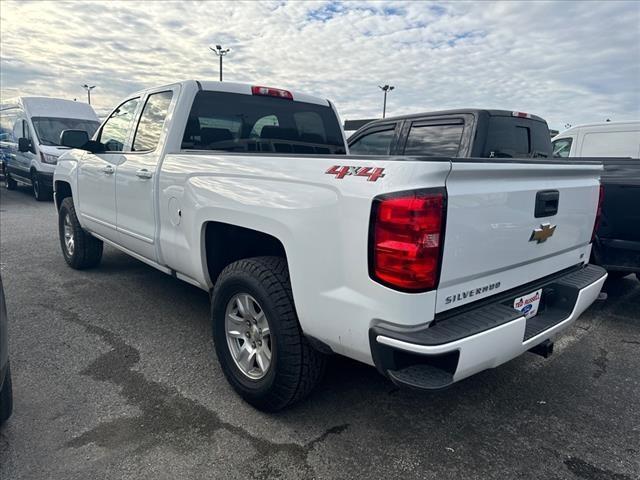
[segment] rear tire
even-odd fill
[[[10,364],[9,366],[8,364],[6,374],[2,388],[0,391],[0,425],[4,424],[5,421],[11,416],[13,408],[12,382],[11,377]]]
[[[59,211],[59,219],[58,217],[60,243],[65,260],[69,266],[75,269],[85,269],[97,266],[101,261],[103,250],[103,242],[97,239],[83,229],[78,221],[75,210],[72,197],[66,197],[62,202]]]
[[[5,185],[7,190],[15,190],[17,187],[17,181],[11,177],[9,173],[5,171]]]
[[[323,377],[326,359],[323,354],[313,349],[303,334],[296,314],[286,261],[277,257],[254,257],[232,263],[223,270],[216,283],[212,298],[212,312],[213,334],[217,356],[227,380],[241,397],[259,410],[270,412],[278,411],[306,397]],[[268,368],[263,368],[259,358],[263,341],[269,345]],[[255,353],[247,369],[239,353],[244,347]],[[251,315],[245,315],[246,309],[236,304],[244,298],[252,302]],[[269,328],[268,340],[262,336],[263,330],[258,329],[262,321]],[[237,321],[238,332],[230,332],[228,326]],[[253,337],[259,331],[261,336]]]

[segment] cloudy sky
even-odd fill
[[[92,101],[99,110],[107,109],[131,91],[187,78],[217,79],[219,63],[207,45],[219,43],[232,49],[225,61],[225,80],[296,89],[335,100],[343,120],[381,116],[382,95],[377,86],[388,82],[396,87],[388,98],[388,115],[441,109],[471,107],[513,109],[542,115],[554,129],[591,121],[640,119],[640,2],[479,2],[473,3],[385,2],[183,2],[49,2],[1,1],[0,6],[0,75],[2,99],[17,95],[46,95],[85,100],[82,83],[97,84]]]

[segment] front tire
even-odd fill
[[[34,169],[31,173],[31,178],[32,188],[34,196],[37,201],[46,201],[52,199],[52,191],[48,187],[44,186],[40,180],[40,176]]]
[[[277,257],[255,257],[238,261],[227,266],[219,276],[213,293],[212,310],[213,333],[216,351],[222,370],[230,384],[243,399],[260,410],[271,412],[280,410],[306,397],[321,379],[325,369],[325,357],[311,346],[303,334],[296,315],[286,261]]]
[[[62,202],[59,211],[59,219],[58,217],[60,243],[65,260],[69,266],[75,269],[85,269],[97,266],[101,261],[103,250],[103,242],[97,239],[83,229],[78,221],[75,210],[72,197],[67,197]]]
[[[11,377],[11,373],[10,366],[8,366],[7,369],[3,385],[0,391],[0,426],[11,416],[13,408],[12,382]]]

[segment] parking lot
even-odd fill
[[[430,395],[397,389],[370,367],[340,358],[333,359],[323,383],[306,402],[276,415],[261,414],[240,400],[225,380],[213,354],[207,293],[155,270],[107,246],[100,269],[76,272],[65,265],[58,242],[56,216],[52,202],[36,202],[26,187],[11,192],[1,189],[0,259],[8,309],[15,402],[14,415],[0,433],[0,479],[173,478],[423,478],[496,479],[515,478],[628,480],[640,478],[640,284],[633,276],[604,286],[609,299],[595,303],[558,342],[550,360],[527,354],[499,368],[481,373],[442,392]]]

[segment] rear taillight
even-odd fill
[[[293,100],[293,96],[291,92],[286,90],[269,87],[259,86],[252,86],[251,88],[253,96],[254,95],[271,96],[291,100]]]
[[[602,209],[604,197],[604,187],[600,184],[599,191],[599,196],[596,214],[592,235],[591,240],[592,243],[595,239],[596,234],[601,222],[602,213]]]
[[[373,205],[370,229],[370,258],[369,262],[370,274],[373,279],[394,289],[411,292],[427,291],[435,288],[438,284],[444,231],[446,194],[443,188],[435,190],[421,190],[377,197]]]

